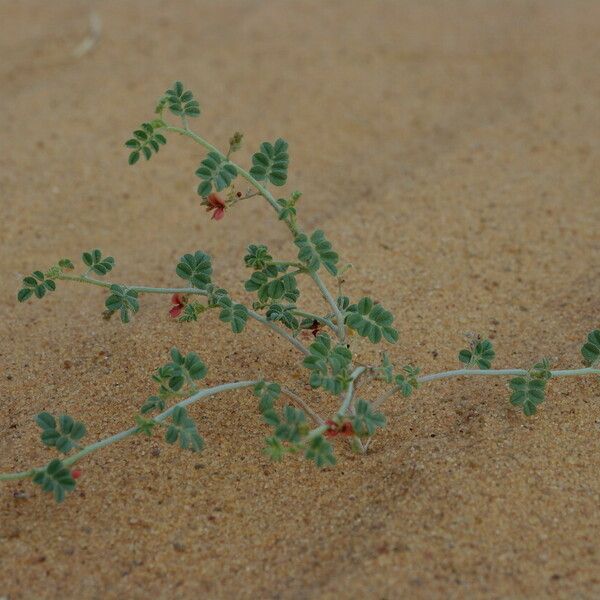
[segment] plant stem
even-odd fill
[[[297,394],[288,388],[282,386],[281,390],[284,394],[291,398],[299,404],[313,419],[319,426],[325,424],[324,419],[317,413]]]
[[[136,285],[129,285],[119,284],[128,289],[143,293],[169,294],[173,294],[177,293],[190,295],[194,294],[203,296],[207,295],[206,291],[196,288],[175,288],[155,287]],[[72,276],[64,274],[60,274],[57,279],[61,280],[85,283],[109,289],[115,283],[102,281],[85,276]]]
[[[278,326],[272,321],[269,320],[265,317],[247,308],[248,312],[248,315],[255,320],[263,324],[275,332],[289,341],[294,347],[305,355],[310,355],[309,350],[297,339]]]
[[[259,382],[257,381],[240,381],[220,385],[201,390],[172,406],[152,419],[159,423],[167,419],[174,411],[176,407],[184,407],[194,403],[202,399],[219,393],[252,386]],[[62,461],[65,466],[71,466],[87,455],[100,449],[123,440],[138,433],[138,427],[132,427],[87,446]],[[39,469],[34,468],[27,471],[0,474],[0,481],[5,481],[21,479],[33,476]]]
[[[262,185],[245,170],[235,163],[229,161],[236,169],[239,175],[245,179],[260,192],[260,193],[269,203],[275,211],[279,214],[281,209],[273,197],[263,185]],[[222,153],[214,146],[190,129],[171,126],[165,126],[165,130],[181,134],[189,137],[205,148],[210,152],[215,152],[224,159],[228,161],[227,156]]]
[[[321,293],[332,309],[335,315],[337,326],[335,329],[340,342],[344,344],[345,338],[345,331],[344,318],[335,300],[316,271],[310,271],[309,274],[321,292]]]
[[[417,377],[418,383],[426,383],[432,381],[449,378],[465,376],[525,376],[529,374],[529,371],[522,369],[490,369],[486,370],[472,369],[458,369]],[[583,376],[596,374],[600,375],[600,369],[588,367],[587,368],[560,370],[550,370],[551,378],[571,376]],[[399,391],[399,387],[395,386],[389,390],[373,402],[373,408],[377,408],[389,398]]]
[[[367,367],[362,366],[355,368],[350,377],[350,381],[345,395],[344,400],[337,413],[339,417],[344,417],[350,407],[350,405],[354,395],[354,383],[357,378],[367,369]]]
[[[343,318],[337,304],[317,272],[309,271],[310,275],[317,285],[324,298],[330,305],[336,317],[337,323],[336,333],[341,343],[345,342],[345,328]],[[248,181],[251,185],[255,187],[268,202],[279,216],[281,212],[281,208],[273,196],[266,187],[261,184],[247,171],[235,163],[229,161],[235,168],[238,174]],[[183,128],[171,126],[165,126],[165,130],[181,134],[191,138],[209,151],[219,154],[223,159],[228,160],[227,156],[222,153],[213,145],[187,127]],[[286,220],[285,222],[295,238],[300,233],[302,233],[301,229]]]
[[[288,341],[298,350],[307,356],[309,352],[303,344],[284,330],[258,313],[248,309],[248,315],[253,319],[265,325],[270,329]],[[142,293],[171,294],[177,293],[182,294],[207,296],[206,291],[195,288],[165,288],[133,285],[135,286],[124,286],[130,289]],[[61,280],[85,283],[102,287],[110,288],[114,283],[101,281],[85,276],[72,276],[61,274],[56,278]]]

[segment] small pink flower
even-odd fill
[[[71,473],[72,478],[74,479],[78,479],[82,475],[82,471],[79,469],[74,469]]]
[[[169,313],[172,318],[176,318],[180,316],[184,309],[187,302],[187,299],[185,295],[175,293],[170,300],[173,305],[169,312]]]
[[[339,435],[346,436],[350,436],[354,435],[353,425],[350,422],[346,421],[339,426],[334,420],[328,420],[324,423],[330,427],[325,431],[324,435],[329,438],[333,438]]]
[[[223,218],[226,207],[224,200],[217,193],[213,192],[208,195],[207,200],[207,212],[213,211],[212,219],[216,220],[220,220]]]

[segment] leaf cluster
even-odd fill
[[[357,304],[351,305],[347,308],[348,313],[346,319],[346,324],[353,329],[360,335],[367,338],[373,343],[379,343],[383,337],[387,342],[394,343],[398,341],[398,332],[392,325],[394,318],[391,312],[384,309],[381,304],[374,302],[370,297],[363,297]]]
[[[114,257],[110,256],[103,257],[101,250],[97,249],[90,250],[92,251],[82,253],[82,260],[89,270],[101,276],[106,274],[111,271],[115,263]]]
[[[125,146],[132,150],[128,158],[128,163],[131,165],[136,164],[142,155],[147,161],[151,158],[153,153],[158,153],[161,145],[165,145],[167,141],[165,137],[157,131],[165,125],[160,119],[155,121],[142,123],[139,129],[133,132],[133,137],[125,142]]]
[[[254,271],[249,280],[246,281],[244,286],[247,291],[257,293],[258,300],[262,303],[266,303],[272,300],[284,300],[294,303],[299,298],[300,294],[297,284],[297,280],[294,274],[290,273],[286,273],[282,275],[280,269],[274,265],[269,265],[259,271]]]
[[[34,271],[32,275],[24,277],[22,281],[23,286],[19,291],[17,296],[18,302],[23,302],[30,298],[33,295],[40,299],[44,297],[47,292],[55,291],[56,287],[56,284],[54,280],[46,277],[41,271]]]
[[[588,334],[586,343],[582,346],[581,351],[585,364],[590,367],[594,367],[600,364],[600,330],[596,329]]]
[[[53,459],[46,467],[38,471],[34,474],[32,479],[35,484],[40,485],[43,491],[54,494],[55,501],[59,503],[64,500],[66,493],[71,492],[75,487],[75,481],[67,467],[58,459]]]
[[[207,372],[207,367],[201,359],[196,353],[192,352],[184,356],[175,346],[169,351],[172,361],[159,368],[153,378],[160,386],[161,391],[168,393],[178,392],[183,388],[185,384],[194,381],[198,381],[204,378]]]
[[[370,402],[363,399],[357,399],[355,410],[355,415],[352,420],[353,429],[356,435],[360,437],[369,437],[373,435],[377,428],[384,428],[386,421],[384,416],[382,413],[374,411]]]
[[[207,197],[214,188],[217,192],[223,190],[228,187],[237,176],[237,169],[234,164],[217,152],[211,151],[201,163],[195,173],[202,180],[197,189],[198,196]]]
[[[211,257],[202,251],[198,250],[193,254],[188,253],[181,257],[179,262],[176,268],[176,272],[179,277],[190,282],[191,285],[199,289],[206,289],[206,287],[211,281],[212,270]]]
[[[526,376],[521,376],[513,378],[509,381],[509,386],[512,391],[510,401],[513,405],[521,407],[526,416],[531,416],[536,413],[538,405],[544,401],[545,397],[545,391],[547,382],[551,377],[550,367],[547,358],[535,364]]]
[[[49,447],[54,447],[60,452],[66,454],[77,445],[77,442],[83,438],[87,432],[84,424],[75,420],[68,415],[61,415],[57,421],[54,416],[47,412],[41,412],[36,417],[36,422],[42,430],[41,436],[41,440],[43,444]]]
[[[283,139],[279,138],[274,144],[267,142],[261,144],[259,152],[255,153],[252,158],[253,165],[249,173],[258,181],[270,181],[273,185],[280,186],[285,185],[287,178],[287,171],[289,162],[288,145]]]
[[[323,230],[317,230],[309,237],[303,233],[296,236],[294,242],[299,249],[298,257],[301,262],[305,264],[310,271],[317,271],[322,264],[331,275],[337,275],[337,263],[339,259],[338,255],[332,248],[331,244],[326,238]]]
[[[418,377],[420,370],[419,368],[410,365],[406,365],[402,368],[402,372],[396,375],[394,380],[404,397],[407,397],[411,395],[413,391],[419,387]]]
[[[114,284],[109,287],[111,293],[106,300],[105,305],[110,314],[119,312],[122,323],[128,323],[131,318],[131,313],[137,313],[139,309],[138,293],[135,289],[131,289],[121,285]]]
[[[304,359],[303,365],[311,371],[309,382],[312,388],[320,387],[333,394],[338,394],[347,389],[350,379],[349,368],[352,358],[352,352],[344,345],[333,345],[330,337],[323,333],[318,335],[315,341],[309,347],[310,355]]]
[[[177,80],[170,89],[166,90],[164,98],[164,102],[171,112],[177,116],[198,117],[200,114],[200,107],[198,101],[194,99],[193,94],[190,90],[185,90],[183,83]]]
[[[195,422],[189,417],[185,408],[180,406],[176,406],[171,416],[171,421],[165,433],[165,439],[168,444],[173,444],[179,441],[179,446],[183,449],[188,449],[194,452],[199,452],[204,448],[204,443],[203,439],[198,432]]]
[[[487,370],[491,368],[491,363],[495,357],[492,342],[486,339],[476,341],[472,344],[470,349],[462,349],[459,353],[458,357],[459,361],[469,366],[477,366],[483,370]]]

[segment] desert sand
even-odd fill
[[[164,286],[179,285],[173,269],[182,253],[202,249],[212,254],[218,279],[245,301],[243,253],[248,243],[265,242],[277,255],[293,252],[287,232],[259,198],[240,204],[217,223],[199,206],[194,173],[203,155],[197,146],[175,135],[153,160],[129,168],[123,142],[140,122],[151,118],[155,100],[177,78],[196,93],[204,113],[193,125],[223,149],[235,129],[245,133],[244,164],[261,141],[283,136],[290,143],[289,187],[303,191],[299,217],[307,229],[323,228],[345,262],[353,263],[344,291],[356,299],[367,292],[395,312],[401,338],[388,352],[397,365],[412,362],[426,373],[455,368],[465,332],[475,331],[494,340],[498,367],[528,367],[544,355],[563,368],[578,368],[584,335],[600,325],[600,3],[594,1],[424,2],[347,0],[343,1],[98,1],[94,6],[104,25],[96,47],[78,59],[72,52],[85,36],[90,5],[76,0],[0,2],[0,94],[3,118],[0,159],[0,472],[47,463],[54,454],[42,446],[32,417],[40,411],[65,412],[87,423],[90,441],[126,428],[153,387],[151,376],[173,346],[200,353],[210,367],[207,385],[259,375],[288,383],[323,408],[327,402],[309,391],[295,349],[253,323],[237,338],[212,313],[196,324],[179,324],[168,319],[169,297],[143,297],[141,311],[129,326],[100,318],[106,295],[100,288],[63,284],[44,301],[15,302],[21,276],[97,246],[117,259],[114,281]],[[506,379],[433,382],[408,399],[393,397],[384,407],[389,423],[363,457],[336,440],[337,467],[320,471],[299,456],[274,465],[261,453],[266,428],[250,390],[217,397],[192,408],[207,446],[199,456],[138,436],[83,460],[77,490],[59,506],[28,481],[0,485],[0,597],[9,599],[216,598],[595,598],[600,597],[600,380],[575,379],[551,381],[548,398],[535,417],[527,418],[509,404]],[[359,341],[354,347],[364,361],[376,358],[376,348]],[[320,298],[309,292],[307,307],[321,309]]]

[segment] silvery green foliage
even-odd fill
[[[313,397],[309,403],[279,383],[260,378],[202,388],[208,367],[198,354],[171,348],[169,361],[157,369],[152,377],[157,389],[142,403],[132,428],[82,448],[86,427],[68,415],[55,416],[45,411],[36,416],[43,444],[66,456],[15,476],[0,474],[0,480],[29,477],[60,502],[75,488],[77,473],[69,468],[90,452],[131,435],[153,436],[163,427],[165,442],[199,453],[205,444],[188,409],[198,399],[222,391],[252,386],[267,435],[264,453],[277,462],[289,454],[300,454],[319,467],[330,467],[336,463],[330,438],[349,436],[352,448],[364,453],[375,433],[387,423],[378,406],[393,393],[409,398],[424,382],[460,375],[510,375],[511,402],[532,416],[545,397],[548,381],[562,374],[600,374],[600,329],[590,332],[580,351],[587,368],[553,372],[547,359],[537,363],[530,369],[490,369],[496,356],[491,341],[477,336],[457,356],[465,368],[423,376],[419,368],[409,364],[397,369],[386,351],[377,365],[365,364],[361,348],[367,340],[373,344],[398,342],[399,335],[392,312],[368,295],[353,300],[341,292],[346,266],[321,228],[305,234],[297,220],[300,192],[294,191],[276,199],[269,188],[287,184],[289,163],[288,144],[284,139],[262,143],[246,168],[232,161],[231,154],[240,150],[243,136],[237,131],[230,139],[226,155],[189,128],[188,119],[200,116],[200,104],[179,80],[160,97],[154,119],[144,122],[125,143],[130,166],[153,157],[167,141],[167,134],[174,133],[193,139],[203,147],[203,158],[198,168],[200,205],[214,211],[212,223],[227,218],[240,202],[247,205],[255,195],[265,199],[292,236],[290,248],[273,250],[260,243],[249,244],[242,263],[251,271],[237,295],[218,285],[211,256],[204,249],[182,255],[174,269],[186,287],[168,288],[129,285],[107,281],[116,260],[96,248],[81,253],[85,271],[77,276],[74,262],[64,257],[46,271],[36,270],[24,277],[17,295],[19,302],[43,298],[57,289],[56,281],[84,283],[107,289],[105,319],[118,312],[124,324],[140,309],[139,293],[171,294],[173,327],[186,327],[194,339],[221,321],[236,335],[247,331],[250,320],[264,325],[304,354],[302,364]],[[256,346],[256,364],[278,363],[279,348],[250,337]],[[305,308],[315,303],[310,295],[300,297],[303,283],[315,284],[327,307],[314,315]],[[324,420],[310,405],[318,406],[324,392],[340,406],[331,419]],[[377,399],[369,398],[370,389],[359,388],[361,376],[393,387]],[[180,118],[181,125],[167,124],[164,113]],[[244,194],[238,188],[240,179],[252,188]],[[340,292],[336,300],[328,290],[332,282]]]

